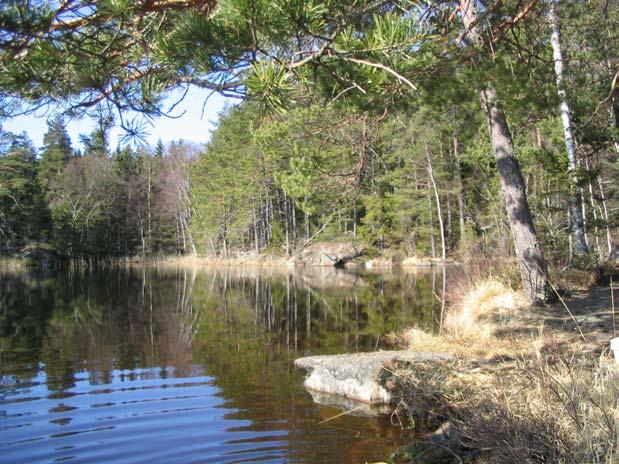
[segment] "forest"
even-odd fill
[[[545,299],[546,262],[570,267],[610,255],[618,224],[619,95],[616,52],[619,9],[613,0],[562,2],[500,1],[490,5],[463,0],[459,2],[222,2],[213,10],[212,2],[99,2],[95,12],[79,1],[67,1],[63,10],[8,1],[1,14],[1,116],[7,118],[44,105],[55,105],[42,148],[33,147],[26,134],[0,133],[0,253],[6,256],[25,255],[42,247],[63,258],[97,259],[111,257],[187,254],[230,256],[240,253],[268,253],[292,256],[313,241],[352,241],[366,247],[370,254],[386,253],[426,257],[517,256],[528,295]],[[151,147],[140,141],[141,126],[122,117],[127,110],[163,117],[160,95],[186,84],[209,88],[240,100],[223,111],[209,143],[204,147],[183,141]],[[98,125],[93,133],[79,136],[83,150],[73,148],[62,116],[94,115]],[[116,123],[128,132],[119,147],[110,147],[109,130]],[[154,44],[147,48],[135,42],[138,35]]]
[[[618,346],[615,283],[619,277],[619,0],[0,0],[0,418],[0,447],[11,462],[76,460],[82,462],[208,462],[576,463],[617,463]],[[205,144],[148,140],[149,122],[174,118],[193,92],[228,100]],[[47,130],[41,144],[7,129],[14,117],[46,115]],[[91,133],[68,133],[71,121],[94,120]],[[351,259],[328,256],[331,249],[352,249]],[[319,248],[329,261],[312,261],[311,251]]]

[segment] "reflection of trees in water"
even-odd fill
[[[223,269],[211,275],[212,280],[207,293],[203,284],[196,285],[199,290],[194,293],[194,301],[202,307],[209,306],[205,302],[212,300],[220,303],[211,304],[210,313],[222,313],[223,322],[227,329],[237,329],[240,325],[253,323],[256,327],[265,330],[282,344],[292,349],[331,348],[341,349],[342,345],[357,349],[374,347],[380,340],[379,336],[388,331],[398,329],[411,322],[427,327],[433,327],[432,311],[433,298],[429,275],[418,276],[413,274],[364,274],[336,273],[332,270],[315,269],[272,276],[235,269]]]
[[[158,367],[167,375],[166,367],[173,367],[173,376],[187,376],[198,358],[205,359],[204,352],[210,351],[214,356],[206,355],[212,361],[234,354],[247,357],[249,352],[263,353],[270,350],[290,350],[308,352],[330,352],[354,349],[373,349],[378,345],[382,334],[413,322],[427,327],[432,325],[432,297],[431,278],[406,274],[360,275],[319,271],[292,272],[276,275],[233,269],[224,269],[209,273],[190,270],[171,272],[144,269],[140,271],[76,272],[55,276],[4,276],[0,279],[3,301],[0,310],[0,336],[3,360],[13,357],[14,362],[28,362],[34,372],[39,361],[44,362],[50,390],[69,389],[75,382],[75,371],[88,371],[91,384],[109,383],[113,369],[131,370],[141,367]],[[16,351],[17,347],[27,348],[26,354]]]
[[[195,281],[195,273],[184,273],[169,277],[144,272],[136,273],[124,272],[85,275],[79,292],[73,295],[69,305],[62,310],[57,307],[48,323],[44,354],[49,355],[50,361],[59,359],[58,353],[68,354],[71,361],[84,361],[83,367],[90,372],[92,383],[107,382],[109,374],[113,369],[130,370],[142,367],[173,367],[184,372],[190,368],[192,353],[192,344],[199,322],[198,314],[194,310],[191,297],[192,288]]]
[[[317,417],[331,418],[340,411],[314,404],[302,387],[303,373],[293,367],[292,360],[305,353],[340,352],[357,349],[375,349],[382,333],[413,323],[432,326],[432,277],[403,274],[358,275],[310,270],[272,275],[233,269],[205,272],[186,270],[174,272],[146,269],[137,271],[96,271],[58,275],[52,278],[41,276],[0,280],[1,295],[11,295],[0,311],[0,338],[6,350],[0,364],[0,380],[15,383],[16,366],[23,363],[20,381],[34,377],[42,365],[50,396],[62,402],[75,393],[74,387],[86,374],[91,385],[110,384],[115,381],[173,377],[211,376],[223,403],[222,415],[241,421],[238,430],[246,433],[287,431],[287,449],[314,462],[355,462],[370,454],[387,439],[396,447],[397,433],[386,421],[369,422],[363,418],[346,418],[346,433],[340,433],[341,420],[318,424]],[[350,429],[366,430],[366,434],[353,441],[346,437]],[[3,362],[8,353],[12,367]],[[315,440],[323,434],[330,440]]]
[[[153,301],[153,279],[149,279],[144,272],[143,282],[148,282],[149,336],[153,362],[162,365],[174,366],[176,372],[173,374],[180,377],[187,376],[190,372],[192,361],[192,352],[193,342],[200,324],[199,312],[194,309],[192,297],[193,287],[196,280],[196,272],[194,270],[177,274],[173,277],[175,280],[172,286],[174,290],[174,301],[164,306],[157,304],[160,300],[167,297],[161,294]]]
[[[171,278],[144,273],[120,272],[70,272],[52,277],[41,275],[0,275],[0,293],[2,300],[0,311],[0,348],[2,358],[0,376],[4,368],[17,372],[24,371],[25,379],[37,375],[40,361],[44,363],[48,386],[53,390],[67,389],[74,385],[75,371],[88,371],[91,384],[108,383],[113,369],[133,369],[146,366],[175,366],[183,368],[191,363],[191,345],[198,326],[198,314],[194,311],[191,296],[195,273],[187,273]]]
[[[53,294],[48,281],[37,276],[20,273],[0,273],[0,376],[12,384],[21,379],[28,379],[39,372],[38,353],[45,331],[45,325],[53,306]]]

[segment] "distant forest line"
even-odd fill
[[[294,254],[314,241],[355,241],[372,253],[426,256],[516,256],[525,292],[532,300],[549,298],[547,262],[569,265],[607,256],[616,244],[619,219],[619,110],[617,44],[619,13],[615,0],[564,2],[446,2],[236,2],[160,2],[69,2],[60,7],[49,5],[27,9],[18,1],[1,7],[0,117],[5,118],[47,105],[60,111],[50,119],[42,148],[35,148],[25,134],[0,133],[0,255],[27,256],[40,249],[64,258],[95,259],[111,257],[199,254],[230,256],[239,253]],[[162,96],[193,85],[241,99],[223,112],[209,143],[204,148],[184,142],[150,147],[140,143],[140,125],[126,127],[128,145],[110,147],[109,130],[128,109],[154,118],[165,113]],[[62,109],[72,116],[97,115],[97,129],[82,138],[83,151],[75,152],[66,131]]]
[[[142,255],[197,254],[228,256],[241,252],[293,254],[314,240],[351,240],[376,251],[421,256],[441,256],[443,236],[447,256],[512,255],[509,225],[500,200],[500,187],[484,123],[474,110],[453,112],[445,123],[443,115],[424,107],[415,112],[403,110],[379,113],[322,104],[315,96],[284,115],[265,116],[252,101],[225,109],[207,147],[181,141],[153,147],[129,145],[112,149],[109,145],[110,118],[100,120],[94,133],[82,137],[83,151],[74,150],[61,115],[51,119],[42,147],[37,150],[25,134],[0,133],[0,251],[5,257],[26,254],[34,247],[44,247],[61,257],[85,259]],[[572,243],[570,232],[570,191],[561,122],[547,107],[532,123],[515,124],[519,158],[536,227],[547,255],[555,262],[569,259]],[[616,154],[610,149],[580,145],[580,173],[587,240],[594,252],[604,258],[612,247],[619,216],[616,188],[618,175]]]

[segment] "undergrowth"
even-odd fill
[[[415,441],[409,446],[400,449],[391,457],[394,463],[515,463],[607,464],[618,462],[617,446],[619,411],[619,368],[610,357],[579,340],[572,332],[544,327],[544,318],[536,317],[518,292],[513,279],[513,264],[493,264],[479,260],[450,281],[447,308],[441,333],[428,333],[416,328],[409,329],[395,337],[400,344],[412,350],[446,352],[456,354],[456,361],[440,364],[396,364],[386,367],[382,377],[384,385],[399,398],[393,418],[415,430]]]
[[[436,448],[435,434],[424,434],[410,446],[398,450],[391,459],[395,463],[428,463],[473,461],[479,463],[574,463],[611,464],[617,457],[617,399],[619,395],[619,380],[616,369],[606,357],[595,360],[568,360],[558,354],[554,357],[545,357],[533,360],[520,360],[513,365],[493,372],[496,367],[489,364],[484,366],[456,363],[441,365],[405,365],[391,366],[384,380],[386,386],[398,394],[400,401],[393,416],[399,421],[405,421],[418,430],[431,430],[448,424],[458,432]]]

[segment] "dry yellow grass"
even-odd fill
[[[270,255],[262,255],[248,254],[226,258],[222,257],[186,255],[182,256],[157,256],[144,258],[140,256],[121,258],[115,258],[107,263],[112,267],[119,267],[146,266],[163,268],[186,269],[245,267],[283,269],[290,268],[294,264],[288,259],[282,256]]]
[[[444,365],[408,365],[394,370],[396,390],[402,392],[396,415],[407,417],[427,430],[450,424],[457,428],[458,442],[449,444],[446,456],[476,454],[478,463],[511,463],[570,462],[608,464],[616,462],[619,384],[619,370],[609,356],[597,357],[583,349],[582,343],[570,334],[540,329],[523,333],[515,329],[512,336],[497,336],[494,331],[520,328],[520,322],[484,322],[490,311],[516,311],[517,295],[501,292],[499,286],[485,285],[476,292],[483,306],[482,310],[453,315],[464,317],[468,325],[456,325],[454,332],[446,330],[440,335],[430,334],[418,329],[408,329],[399,339],[411,350],[455,353],[458,360]],[[432,462],[417,459],[422,455],[433,455],[437,450],[431,443],[420,440],[397,452],[393,462],[402,464]]]
[[[465,294],[459,304],[450,308],[446,314],[443,328],[449,333],[458,336],[470,336],[487,337],[491,335],[494,323],[501,315],[513,313],[525,307],[527,302],[519,293],[513,290],[497,279],[488,277],[477,284]]]
[[[607,464],[617,462],[619,369],[607,355],[600,356],[572,332],[544,326],[544,316],[531,310],[522,296],[500,280],[485,275],[476,282],[469,276],[460,279],[455,292],[451,295],[441,334],[431,334],[413,327],[394,337],[401,345],[411,350],[454,353],[458,361],[439,366],[404,366],[394,374],[393,385],[403,394],[398,413],[413,416],[414,423],[420,423],[416,415],[423,413],[422,421],[429,428],[450,424],[457,428],[459,438],[455,450],[448,450],[447,456],[472,452],[478,455],[475,462],[502,463],[574,462]],[[428,443],[422,440],[397,451],[392,462],[400,463],[427,462],[417,458],[429,452]]]
[[[185,266],[190,267],[194,266],[199,267],[227,266],[250,266],[273,267],[286,267],[288,263],[286,258],[281,256],[261,255],[247,254],[226,258],[222,257],[200,256],[189,255],[185,256],[172,256],[154,260],[156,264],[183,267]]]
[[[416,328],[411,328],[392,336],[392,340],[404,347],[416,351],[425,351],[448,352],[464,357],[486,358],[496,356],[517,355],[533,351],[544,343],[545,337],[542,324],[529,326],[527,331],[520,330],[516,337],[505,333],[519,313],[526,311],[526,301],[520,294],[494,278],[485,278],[475,285],[471,285],[469,291],[452,300],[451,304],[447,309],[441,334],[432,334]],[[501,336],[496,336],[499,331],[503,332]],[[523,329],[521,324],[518,328]]]

